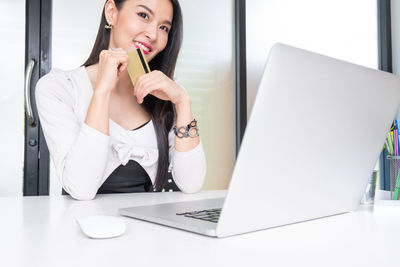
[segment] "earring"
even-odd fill
[[[108,23],[109,24],[105,25],[105,29],[110,29],[111,31],[112,27],[112,24]]]

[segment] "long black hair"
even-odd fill
[[[175,116],[173,104],[169,101],[165,101],[157,98],[152,95],[147,95],[144,100],[143,104],[145,108],[151,115],[157,138],[158,152],[158,165],[155,183],[153,188],[157,191],[161,191],[165,185],[168,177],[169,153],[168,134],[172,127]],[[173,79],[174,72],[178,55],[181,47],[183,32],[182,13],[178,0],[170,0],[173,7],[173,16],[172,25],[168,37],[168,41],[165,49],[155,56],[149,63],[150,69],[161,71],[170,78]],[[105,8],[103,8],[102,16],[97,35],[96,40],[89,57],[82,66],[88,67],[99,62],[99,55],[102,50],[107,50],[110,42],[110,30],[105,28],[107,21],[105,15]],[[114,0],[117,9],[120,10],[126,0]]]

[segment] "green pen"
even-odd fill
[[[400,172],[399,170],[396,181],[395,188],[393,196],[393,200],[397,200],[399,199],[400,183]]]
[[[388,133],[388,137],[387,137],[389,148],[389,153],[392,157],[393,153],[393,146],[390,133]]]

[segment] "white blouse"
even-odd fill
[[[110,119],[109,128],[109,136],[89,126],[85,122],[87,112],[93,93],[93,88],[86,70],[84,66],[70,71],[54,69],[38,81],[35,92],[37,107],[43,132],[59,179],[64,189],[75,199],[84,200],[93,199],[100,187],[113,171],[120,165],[126,165],[129,160],[135,160],[144,168],[154,185],[155,181],[158,163],[158,154],[156,134],[152,121],[137,130],[131,131],[125,129]],[[169,142],[169,154],[170,164],[169,168],[176,184],[183,193],[193,193],[199,191],[203,184],[206,171],[206,161],[201,141],[193,150],[185,152],[176,151],[174,147],[175,136],[172,129],[168,136]]]

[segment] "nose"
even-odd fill
[[[152,40],[156,40],[157,36],[157,25],[154,23],[149,23],[147,29],[146,27],[145,35],[148,39],[154,41]]]

